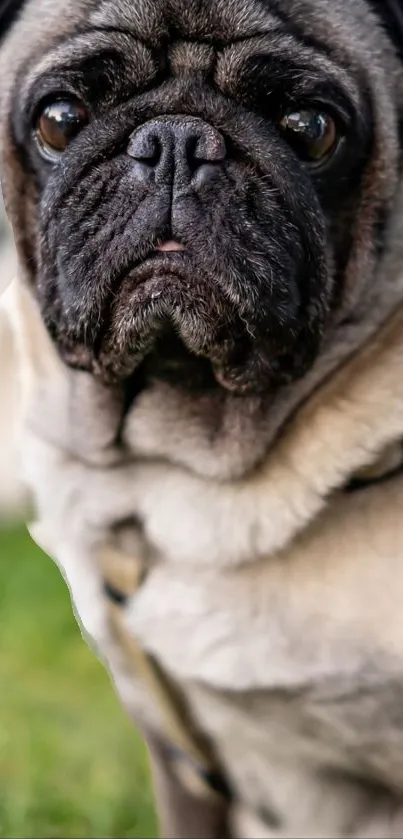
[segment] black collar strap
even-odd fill
[[[384,26],[387,32],[389,37],[394,44],[400,58],[403,60],[403,0],[369,0],[370,6],[380,19]]]
[[[25,4],[26,0],[0,0],[0,43],[2,42],[16,20],[20,12]]]
[[[400,476],[403,472],[403,443],[399,441],[389,445],[372,465],[361,470],[353,476],[345,487],[345,491],[350,493],[384,483],[396,477]]]

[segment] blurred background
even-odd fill
[[[68,591],[56,567],[32,542],[20,519],[20,489],[13,476],[13,452],[2,445],[0,468],[0,839],[68,839],[113,839],[132,837],[150,839],[157,835],[146,753],[140,739],[121,709],[107,674],[85,645],[72,614]],[[0,195],[0,292],[6,286],[14,271],[14,254]],[[4,377],[0,384],[0,433],[4,434],[13,417],[8,398],[9,386]],[[0,336],[0,353],[7,350]]]

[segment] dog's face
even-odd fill
[[[238,393],[268,392],[300,376],[314,363],[327,330],[340,316],[351,316],[348,302],[377,249],[375,232],[385,219],[396,161],[397,119],[393,102],[395,61],[386,39],[362,0],[289,0],[127,0],[71,0],[62,25],[54,9],[46,50],[30,44],[29,57],[21,56],[10,89],[6,139],[7,165],[21,174],[8,189],[8,202],[19,231],[20,245],[48,327],[68,363],[93,370],[109,381],[125,379],[138,369],[163,369],[180,382],[222,387]],[[27,9],[42,15],[46,31],[47,0],[31,0]],[[24,201],[15,185],[24,182]],[[368,57],[376,42],[379,53]]]

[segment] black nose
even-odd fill
[[[127,152],[135,161],[134,173],[137,179],[143,182],[148,181],[157,185],[172,184],[176,193],[190,188],[198,190],[215,179],[226,156],[225,140],[221,133],[212,126],[198,118],[188,117],[169,117],[152,120],[143,125],[131,135]]]

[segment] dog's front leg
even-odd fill
[[[181,782],[174,770],[168,749],[162,740],[152,732],[146,731],[144,735],[148,747],[154,784],[155,796],[160,828],[160,834],[163,839],[231,839],[227,821],[229,805],[219,798],[205,798],[192,795]]]

